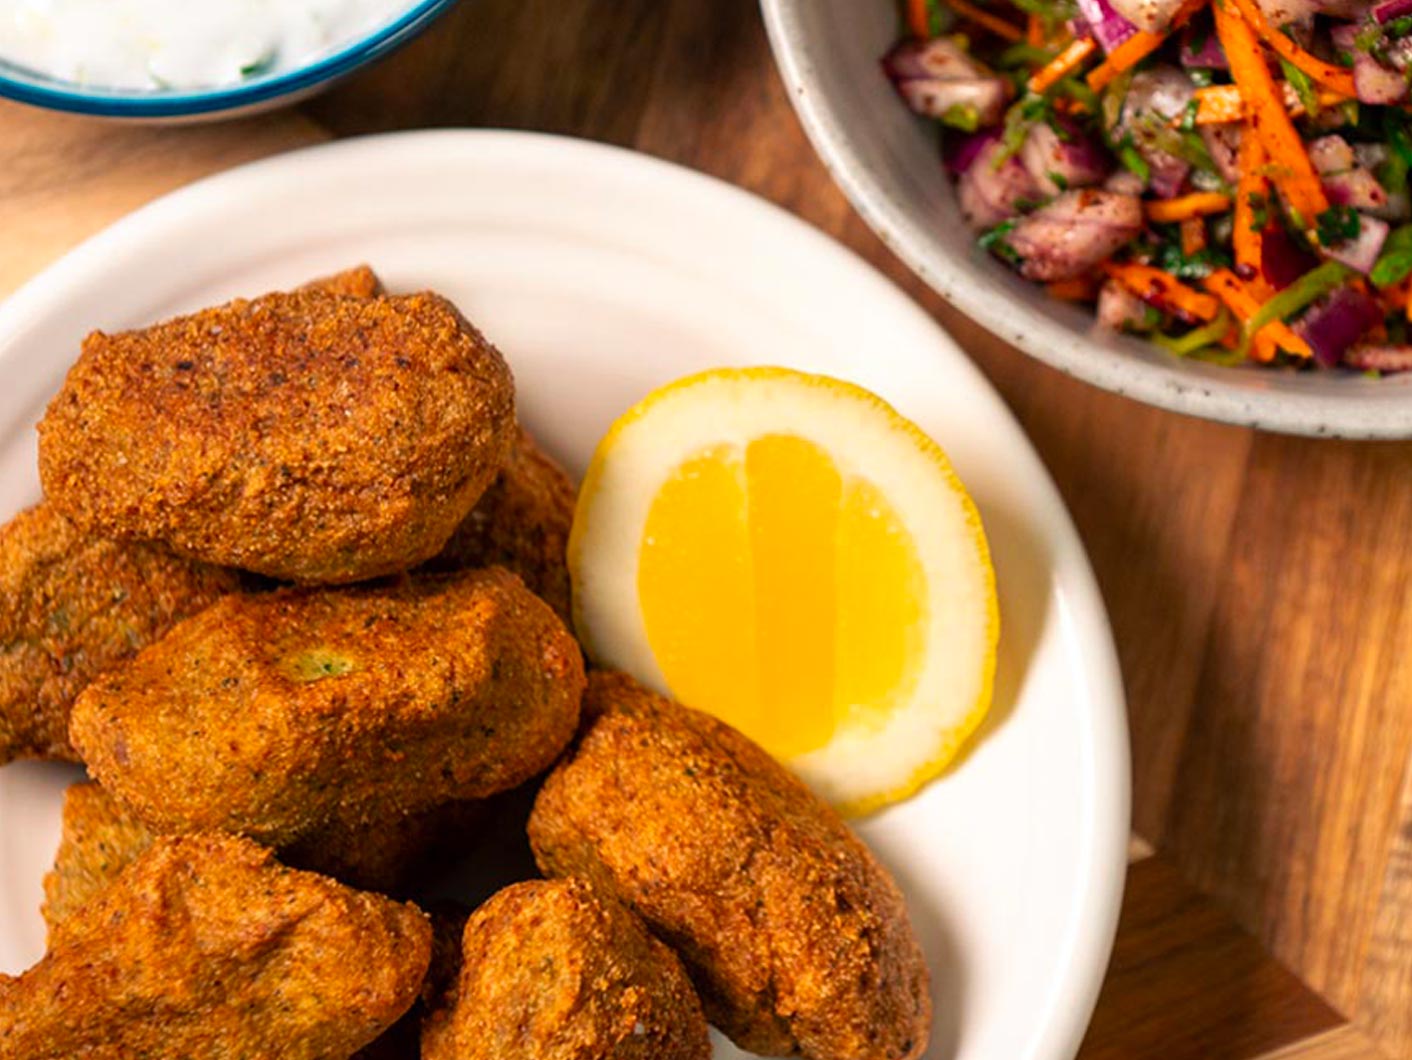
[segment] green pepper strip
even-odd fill
[[[1221,340],[1231,328],[1233,321],[1229,311],[1223,307],[1217,317],[1209,323],[1194,329],[1178,337],[1174,337],[1163,334],[1153,334],[1152,339],[1174,354],[1185,357]]]
[[[1354,274],[1353,270],[1337,261],[1326,261],[1265,302],[1246,322],[1243,330],[1241,352],[1245,353],[1254,337],[1264,326],[1277,319],[1283,320],[1339,286]]]

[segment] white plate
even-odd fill
[[[578,474],[608,423],[653,387],[711,365],[773,363],[845,377],[877,391],[942,442],[977,500],[993,547],[1004,623],[995,716],[959,767],[914,799],[864,822],[859,830],[901,882],[933,970],[938,1018],[930,1057],[1015,1059],[1071,1057],[1078,1047],[1108,960],[1124,877],[1129,795],[1125,713],[1110,631],[1082,546],[1042,465],[994,391],[932,320],[859,259],[784,213],[720,182],[619,150],[548,137],[498,132],[407,133],[320,147],[238,169],[176,193],[126,218],[36,278],[0,310],[0,517],[38,497],[33,426],[89,328],[121,329],[244,294],[280,287],[362,260],[373,264],[393,289],[437,288],[455,300],[504,350],[517,373],[522,418]],[[0,769],[0,970],[16,973],[41,956],[40,881],[56,846],[60,791],[74,770],[26,763]],[[743,1055],[720,1044],[719,1057]]]

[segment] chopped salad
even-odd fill
[[[1412,370],[1412,219],[1407,182],[1412,160],[1412,0],[904,0],[906,33],[882,64],[906,105],[942,125],[945,166],[956,182],[959,206],[982,246],[1058,299],[1094,305],[1100,325],[1146,336],[1178,355],[1229,364],[1342,368],[1379,373]]]

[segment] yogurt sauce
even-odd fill
[[[229,85],[257,75],[298,68],[328,51],[370,32],[410,6],[411,0],[0,0],[0,59],[61,80],[98,87],[130,89],[201,88]]]

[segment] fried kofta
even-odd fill
[[[726,724],[647,691],[622,673],[593,673],[584,702],[585,727],[578,745],[544,782],[529,823],[530,842],[543,872],[552,876],[581,876],[628,904],[680,955],[697,988],[709,1019],[745,1049],[765,1055],[801,1055],[818,1060],[907,1060],[923,1055],[931,1026],[929,976],[899,888],[834,811],[755,744]]]
[[[418,909],[280,865],[266,849],[237,836],[203,835],[158,839],[109,886],[58,927],[45,958],[20,977],[0,983],[0,1056],[36,1060],[67,1060],[78,1055],[93,1060],[190,1060],[345,1060],[392,1025],[416,999],[430,961],[431,927]]]
[[[83,782],[71,785],[64,793],[61,836],[53,868],[44,878],[45,899],[42,909],[51,940],[60,925],[103,890],[150,846],[154,837],[153,833],[97,783]]]
[[[615,899],[598,896],[584,880],[522,882],[498,893],[472,915],[465,928],[461,972],[442,1009],[432,1013],[423,1032],[423,1060],[709,1060],[711,1049],[702,1008],[677,958]]]
[[[387,893],[404,891],[439,843],[453,835],[459,840],[479,822],[484,803],[475,801],[449,803],[372,830],[315,833],[290,850],[278,852],[281,860],[292,867],[313,869],[355,887]],[[95,782],[72,784],[64,794],[61,837],[53,868],[45,877],[43,914],[50,933],[102,890],[150,845],[155,834],[118,800]]]
[[[100,673],[126,661],[177,623],[240,587],[235,572],[179,558],[156,546],[114,542],[85,534],[46,502],[23,512],[0,529],[0,764],[19,758],[78,760],[67,736],[73,699]]]
[[[457,570],[499,565],[520,576],[528,588],[550,604],[566,623],[570,622],[570,583],[566,556],[576,497],[575,487],[563,469],[537,445],[531,434],[521,428],[515,448],[506,466],[428,569]]]
[[[394,1026],[355,1056],[352,1060],[422,1060],[420,1040],[423,1025],[429,1013],[444,1008],[449,991],[453,988],[461,966],[462,936],[470,910],[458,905],[435,901],[426,910],[431,920],[433,933],[431,963],[416,1003]]]
[[[96,681],[75,703],[70,736],[96,778],[158,832],[240,832],[278,849],[302,843],[324,831],[370,829],[454,800],[480,798],[518,785],[550,766],[575,732],[584,677],[579,647],[554,613],[508,572],[493,569],[344,590],[287,589],[257,596],[229,597],[179,626],[125,667]]]
[[[448,301],[432,293],[360,299],[304,290],[233,302],[136,331],[91,334],[40,425],[40,472],[51,503],[91,533],[119,539],[159,541],[182,555],[300,583],[348,583],[409,569],[437,555],[504,465],[515,436],[513,380],[501,355]]]

